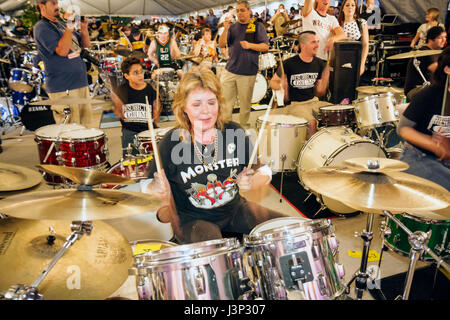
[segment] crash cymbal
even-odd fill
[[[115,292],[125,281],[128,277],[128,270],[133,264],[132,252],[131,247],[123,235],[108,223],[95,220],[92,224],[93,228],[90,235],[85,234],[71,246],[59,260],[38,287],[38,292],[43,295],[44,300],[101,300],[105,299]],[[13,285],[18,284],[30,285],[36,280],[62,247],[66,238],[71,234],[70,222],[45,220],[41,221],[8,218],[0,221],[0,234],[6,236],[2,238],[5,246],[0,247],[0,268],[2,272],[0,279],[0,291],[6,290]],[[54,237],[53,244],[50,237]]]
[[[69,179],[77,184],[86,185],[96,185],[108,183],[115,184],[133,184],[136,182],[131,179],[127,179],[120,176],[93,170],[82,168],[68,167],[53,165],[37,165],[37,167],[49,173],[59,175]]]
[[[409,165],[405,162],[393,159],[382,158],[368,157],[362,157],[358,158],[348,159],[344,161],[344,164],[350,168],[356,171],[367,172],[382,172],[403,171],[408,169]]]
[[[362,93],[369,94],[377,94],[390,92],[394,94],[396,94],[403,93],[403,89],[389,86],[361,86],[356,88],[357,91]]]
[[[190,55],[188,55],[182,56],[176,59],[179,60],[185,60],[195,58],[198,56],[192,54]]]
[[[303,20],[299,19],[296,19],[298,20],[291,20],[286,22],[281,25],[281,27],[285,28],[286,27],[290,25],[295,24]]]
[[[107,54],[111,54],[115,52],[113,50],[109,50],[105,49],[95,50],[89,49],[89,52],[96,54],[106,55]]]
[[[127,57],[130,55],[131,55],[132,51],[127,49],[116,49],[115,48],[114,53],[122,56]]]
[[[109,39],[111,40],[95,41],[91,41],[90,44],[93,45],[103,45],[105,44],[118,42],[118,40],[117,40]]]
[[[0,63],[11,64],[11,61],[7,59],[0,59]]]
[[[42,175],[38,172],[25,167],[4,163],[0,163],[0,192],[13,191],[27,189],[37,185],[42,181]]]
[[[439,210],[448,206],[450,202],[450,193],[444,188],[433,182],[402,172],[375,173],[365,172],[356,172],[348,167],[321,167],[301,173],[301,177],[305,185],[313,191],[339,201],[357,210],[374,213],[383,213],[383,210],[387,210],[393,213],[412,212],[422,212]]]
[[[69,105],[67,106],[82,104],[98,104],[105,103],[105,101],[103,100],[99,100],[88,98],[81,98],[70,96],[64,96],[64,97],[56,99],[39,100],[28,104],[31,105]]]
[[[144,52],[140,50],[135,50],[137,51],[131,51],[133,52],[129,55],[131,56],[139,59],[143,59],[147,57],[147,56]]]
[[[282,50],[274,49],[270,49],[266,52],[273,53],[280,53],[281,51]]]
[[[427,56],[432,55],[437,55],[441,53],[443,51],[441,50],[413,50],[413,51],[402,53],[387,57],[387,59],[405,59],[410,58]]]
[[[52,220],[80,221],[112,219],[125,217],[139,214],[155,210],[161,206],[161,201],[154,196],[147,194],[122,190],[94,189],[90,191],[80,191],[76,189],[62,189],[60,190],[55,190],[31,192],[13,196],[0,200],[0,212],[9,216],[28,219],[43,220],[47,219]]]

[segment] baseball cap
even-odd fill
[[[164,33],[169,32],[169,28],[165,25],[161,25],[161,27],[160,25],[157,32],[160,33]]]

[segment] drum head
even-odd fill
[[[98,129],[92,128],[88,129],[81,129],[70,131],[65,132],[59,136],[63,139],[80,139],[78,140],[93,138],[103,136],[105,135],[103,131]]]
[[[349,110],[354,109],[354,106],[350,105],[330,105],[332,106],[327,106],[321,107],[318,109],[327,111],[344,110]]]
[[[49,138],[55,138],[67,132],[83,129],[85,128],[85,127],[79,124],[55,124],[51,125],[47,125],[36,130],[36,136],[40,137]]]
[[[306,119],[298,117],[292,115],[276,114],[271,114],[273,115],[268,115],[267,120],[267,122],[274,126],[289,126],[306,125],[309,123]],[[264,115],[258,117],[257,122],[262,123],[264,120]]]
[[[306,222],[311,219],[309,219],[302,217],[288,217],[284,218],[278,218],[269,220],[262,223],[258,225],[253,229],[251,230],[250,234],[253,235],[258,233],[270,231],[294,224],[301,224]]]
[[[262,100],[266,94],[268,86],[267,84],[267,80],[265,78],[262,74],[258,73],[256,77],[255,83],[254,85],[253,94],[251,102],[253,104],[255,104]]]

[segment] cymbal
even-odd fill
[[[127,57],[130,55],[131,55],[132,51],[128,49],[115,49],[114,52],[115,53],[122,56]]]
[[[286,27],[288,26],[299,22],[303,20],[299,19],[296,19],[298,20],[291,20],[286,22],[281,25],[281,27],[285,28]]]
[[[343,162],[348,167],[356,171],[369,172],[382,172],[403,171],[408,169],[409,165],[405,162],[393,159],[382,158],[364,157],[358,158],[348,159]]]
[[[412,51],[394,55],[387,57],[387,59],[403,59],[410,58],[427,56],[432,55],[436,55],[441,53],[443,51],[441,50],[414,50]]]
[[[71,246],[59,260],[38,287],[38,292],[43,295],[44,300],[101,300],[105,299],[115,292],[128,278],[128,269],[132,267],[133,262],[131,246],[120,232],[106,222],[94,221],[92,231],[90,235],[85,234]],[[12,234],[7,240],[7,246],[2,247],[0,258],[0,268],[2,272],[0,279],[0,291],[6,290],[13,285],[18,284],[30,285],[38,278],[60,249],[71,232],[70,227],[70,222],[45,220],[40,221],[8,218],[0,221],[0,234]],[[48,236],[56,237],[53,244],[49,244]],[[50,227],[56,234],[50,232]]]
[[[280,53],[281,51],[282,50],[274,49],[270,49],[266,52],[273,53]]]
[[[115,52],[113,50],[109,50],[105,49],[95,50],[89,49],[89,52],[96,54],[110,54]]]
[[[361,86],[356,88],[357,91],[362,93],[369,94],[377,94],[390,92],[394,94],[399,93],[403,93],[403,89],[389,86]]]
[[[0,163],[0,192],[21,190],[30,188],[39,184],[42,180],[42,175],[38,172],[25,167],[4,163]]]
[[[179,60],[185,60],[195,58],[198,56],[192,54],[190,55],[188,55],[182,56],[176,59]]]
[[[11,61],[7,59],[0,59],[0,63],[11,64]]]
[[[81,98],[70,96],[64,96],[64,97],[56,99],[39,100],[28,104],[31,105],[67,105],[90,104],[98,104],[105,103],[105,101],[103,100],[99,100],[88,98]]]
[[[105,44],[118,42],[118,40],[108,39],[110,40],[96,41],[91,41],[90,44],[93,45],[101,45]]]
[[[143,59],[147,57],[147,56],[144,52],[140,50],[135,50],[137,51],[132,51],[130,55],[133,57],[140,59]]]
[[[94,189],[90,191],[80,191],[76,189],[63,189],[59,190],[49,190],[32,192],[16,195],[0,200],[0,212],[13,217],[40,220],[44,219],[55,220],[78,221],[99,220],[121,218],[139,214],[155,210],[161,206],[161,201],[154,196],[147,194],[135,192],[119,190],[101,189]]]
[[[450,194],[446,189],[435,183],[403,172],[372,173],[368,172],[357,172],[347,167],[330,167],[332,166],[313,169],[303,173],[301,177],[306,186],[313,191],[339,201],[355,209],[365,212],[378,213],[382,214],[384,209],[393,213],[434,211],[447,207],[450,202]]]
[[[86,185],[97,185],[106,183],[117,184],[134,184],[136,180],[128,179],[124,178],[120,176],[83,168],[68,167],[53,165],[37,165],[37,167],[49,173],[59,175],[69,179],[77,184]]]

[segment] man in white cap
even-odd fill
[[[169,28],[164,24],[158,27],[156,38],[151,43],[147,54],[149,59],[159,68],[173,68],[177,73],[180,80],[183,74],[180,66],[173,60],[181,58],[181,53],[176,42],[174,38],[169,35]],[[153,74],[152,77],[154,79],[156,78]]]

